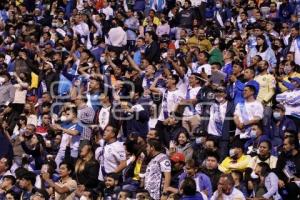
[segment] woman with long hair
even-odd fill
[[[89,144],[84,144],[80,151],[80,153],[79,157],[76,162],[75,167],[75,180],[76,178],[78,184],[82,191],[86,191],[97,187],[98,181],[99,164],[94,158],[94,152],[91,145]]]
[[[264,35],[258,35],[256,38],[256,44],[257,42],[256,48],[252,48],[249,54],[248,55],[248,61],[250,61],[253,57],[257,55],[261,56],[262,60],[264,60],[268,62],[270,68],[275,69],[277,62],[277,60],[275,54],[273,50],[268,44],[266,39]]]

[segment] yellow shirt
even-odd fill
[[[192,47],[196,47],[200,48],[201,51],[205,51],[209,52],[212,48],[212,46],[210,41],[206,39],[200,40],[195,36],[191,36],[193,37],[189,38],[187,43],[190,48]]]
[[[161,25],[161,23],[159,19],[160,18],[154,17],[153,22],[153,24],[157,26]],[[148,18],[145,18],[144,22],[143,20],[143,25],[144,27],[148,25],[148,21],[147,23]]]
[[[271,100],[275,93],[276,81],[274,76],[270,74],[266,74],[262,75],[257,75],[254,80],[258,82],[260,87],[259,88],[259,92],[257,97],[257,101],[258,100],[263,103],[263,102],[267,104],[264,105],[271,106],[272,106],[272,102]]]
[[[234,160],[230,157],[226,157],[223,161],[218,167],[220,171],[227,174],[232,172],[233,171],[244,171],[247,167],[250,160],[250,157],[247,155],[242,155],[235,163],[231,162]]]
[[[291,73],[293,74],[287,75],[283,78],[283,81],[291,82],[287,79],[296,77],[300,78],[300,73],[296,72]],[[280,81],[279,85],[280,91],[283,92],[287,91],[288,90]]]

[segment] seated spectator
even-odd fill
[[[54,192],[55,199],[62,199],[70,200],[75,198],[75,191],[77,187],[77,182],[71,178],[72,173],[73,171],[72,166],[71,164],[66,162],[62,162],[59,167],[60,180],[58,182],[54,182],[51,178],[49,172],[42,172],[42,177],[49,185],[52,190],[53,194]],[[52,194],[51,192],[50,195]]]
[[[183,195],[181,199],[182,200],[202,200],[204,199],[200,193],[198,191],[197,193],[196,183],[194,179],[190,177],[187,177],[183,182],[181,185],[180,189],[180,193]]]
[[[289,118],[285,115],[285,107],[281,104],[277,104],[274,109],[273,112],[273,118],[270,129],[268,129],[269,133],[268,134],[272,142],[273,147],[276,149],[282,145],[284,137],[284,131],[288,130],[292,130],[296,131],[297,129],[295,124],[294,121]]]
[[[233,145],[231,149],[230,148],[229,156],[225,158],[219,166],[219,170],[223,172],[224,173],[228,174],[235,170],[243,172],[246,168],[250,160],[249,156],[244,154],[243,152],[243,148],[241,142],[237,141],[233,144]]]
[[[211,200],[224,199],[228,200],[231,199],[238,199],[245,200],[245,198],[242,192],[234,187],[234,183],[235,185],[233,178],[230,174],[222,174],[220,177],[218,184],[218,188],[214,193],[211,199]]]
[[[250,135],[251,137],[245,144],[245,151],[247,154],[252,156],[257,154],[258,150],[259,144],[264,141],[269,140],[268,136],[267,135],[263,133],[263,127],[261,123],[257,123],[259,124],[253,124],[251,127]]]
[[[295,137],[297,136],[288,136],[284,139],[283,146],[283,152],[279,155],[275,171],[279,179],[279,183],[280,193],[283,197],[283,198],[292,199],[297,196],[299,195],[299,188],[295,182],[292,180],[298,180],[300,177],[299,178],[300,170],[300,162],[299,143],[298,138]],[[285,191],[287,192],[282,192]]]
[[[198,168],[194,160],[187,160],[185,166],[185,172],[183,172],[180,176],[180,186],[184,179],[188,177],[189,177],[194,179],[198,185],[196,191],[200,193],[204,196],[205,199],[211,197],[212,193],[212,185],[210,180],[208,176],[201,172],[198,172]]]
[[[218,166],[220,159],[219,154],[218,156],[217,152],[208,152],[204,163],[205,163],[203,167],[202,172],[206,174],[210,179],[212,184],[213,191],[215,191],[217,189],[217,185],[219,180],[219,178],[222,173],[219,171]]]
[[[231,175],[232,175],[235,185],[234,183],[234,187],[241,191],[244,195],[246,197],[248,197],[248,193],[247,188],[243,180],[244,179],[243,177],[243,173],[239,171],[232,171]]]
[[[253,191],[253,195],[251,195],[255,198],[260,198],[269,199],[271,198],[275,200],[279,200],[282,198],[281,197],[278,192],[278,182],[279,180],[277,176],[274,172],[271,172],[271,169],[268,164],[264,162],[259,162],[261,163],[258,163],[254,171],[252,172],[251,177],[252,178],[254,183],[250,182],[250,187]]]
[[[118,181],[119,177],[117,174],[111,173],[112,174],[107,174],[105,177],[105,188],[103,190],[103,195],[104,199],[109,199],[109,198],[113,199],[117,198],[118,194],[118,193],[120,189],[117,185],[118,185]]]
[[[271,150],[272,146],[270,141],[264,141],[260,143],[257,151],[257,155],[253,157],[251,157],[249,162],[248,167],[254,170],[257,164],[261,162],[265,162],[269,164],[270,168],[273,169],[276,167],[277,161],[277,157],[271,155]]]
[[[192,158],[193,150],[191,145],[189,141],[189,135],[187,131],[185,132],[180,132],[177,136],[175,141],[176,143],[176,152],[181,153],[183,154],[186,160],[188,160]]]

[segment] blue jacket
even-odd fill
[[[194,179],[199,182],[195,184],[200,186],[199,187],[200,191],[207,190],[208,192],[208,197],[210,198],[212,195],[213,194],[211,181],[209,177],[203,173],[200,172],[196,174],[194,178]],[[188,173],[184,172],[179,176],[179,184],[180,182],[179,186],[182,183],[187,176],[187,174]]]
[[[276,121],[274,120],[272,120],[270,128],[266,128],[266,130],[265,130],[272,142],[272,145],[277,146],[283,145],[282,144],[284,137],[284,132],[287,130],[291,131],[292,130],[296,132],[297,130],[297,128],[293,120],[289,119],[288,117],[284,116],[280,121],[279,126],[276,126]],[[280,142],[278,143],[279,140],[277,139],[280,139],[281,143]],[[276,137],[277,140],[275,140]],[[277,141],[277,144],[276,142]]]
[[[203,198],[201,194],[199,193],[194,194],[196,195],[189,196],[185,196],[185,195],[181,198],[179,199],[182,200],[203,200]]]

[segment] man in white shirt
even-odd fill
[[[103,3],[103,8],[99,10],[99,13],[104,13],[106,17],[105,21],[106,20],[109,20],[112,16],[113,18],[114,12],[112,8],[111,9],[109,2],[106,0],[104,0]]]
[[[198,55],[197,53],[197,57],[198,61],[193,63],[192,64],[192,71],[195,72],[200,73],[205,72],[209,77],[211,74],[211,65],[208,63],[209,59],[209,54],[205,51],[201,51],[201,53],[200,51]],[[195,52],[196,54],[196,51]]]
[[[127,42],[127,33],[123,30],[122,26],[122,22],[116,20],[112,20],[112,27],[108,33],[108,37],[105,38],[105,43],[110,46],[118,48],[126,46]]]
[[[100,181],[104,181],[104,178],[107,174],[112,173],[120,173],[126,166],[126,155],[125,148],[122,142],[117,141],[117,133],[118,135],[117,129],[110,125],[107,125],[104,131],[103,137],[105,144],[97,148],[95,155],[96,161],[97,159],[100,163],[99,174],[98,178]]]
[[[264,109],[262,104],[260,101],[256,100],[255,95],[256,90],[255,86],[251,85],[252,84],[247,84],[244,88],[243,94],[245,101],[246,102],[238,103],[237,105],[234,114],[234,121],[236,125],[236,129],[235,136],[239,135],[241,140],[242,139],[246,139],[250,138],[251,125],[258,123],[263,117],[263,113]]]
[[[196,73],[192,73],[190,77],[189,78],[189,85],[187,89],[186,96],[184,100],[184,102],[187,106],[184,111],[183,116],[182,126],[188,130],[190,134],[191,135],[200,123],[200,117],[198,112],[196,111],[195,106],[197,99],[196,97],[198,93],[201,88],[200,83],[200,74]]]
[[[158,93],[162,94],[163,96],[162,105],[158,120],[162,122],[169,118],[170,114],[175,111],[176,111],[178,105],[184,97],[184,95],[181,91],[176,88],[177,82],[178,84],[179,79],[178,75],[173,74],[168,77],[167,76],[166,85],[166,90],[162,88],[157,88],[156,86],[157,82],[161,79],[163,79],[163,77],[159,77],[155,79],[155,80],[150,88],[151,92]]]
[[[80,40],[82,44],[87,45],[85,46],[89,49],[92,47],[89,36],[90,34],[89,26],[83,21],[81,15],[77,14],[74,18],[75,22],[75,26],[72,27],[74,34],[80,37]]]
[[[218,185],[218,188],[214,193],[211,199],[212,200],[216,200],[220,199],[225,200],[245,200],[245,198],[242,192],[234,187],[235,184],[231,174],[222,174],[220,177]]]
[[[294,54],[295,62],[298,66],[300,63],[300,43],[299,30],[297,26],[296,28],[297,24],[296,26],[291,28],[291,36],[289,36],[293,38],[293,40],[290,48],[290,52],[293,52]]]

